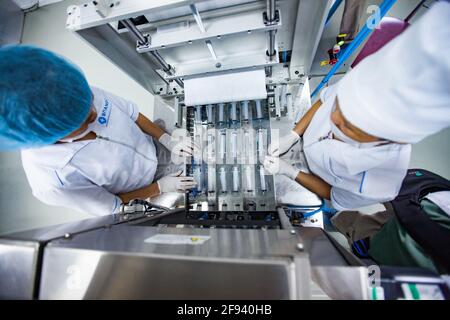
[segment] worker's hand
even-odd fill
[[[174,154],[180,157],[191,157],[195,153],[200,152],[200,148],[188,137],[180,137],[180,139],[177,139],[166,133],[165,133],[159,138],[159,142]]]
[[[161,193],[172,192],[180,192],[188,190],[194,188],[197,184],[194,178],[192,177],[180,176],[184,172],[180,169],[178,172],[165,176],[157,181],[158,186]]]
[[[279,137],[278,141],[274,141],[269,145],[268,150],[268,154],[277,157],[286,153],[299,139],[300,141],[300,137],[295,131],[291,130],[287,135],[280,137]]]
[[[266,156],[264,162],[264,168],[271,174],[276,175],[274,174],[284,175],[292,179],[293,180],[295,180],[297,176],[301,169],[297,169],[287,162],[277,157],[270,156]]]

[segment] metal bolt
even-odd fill
[[[217,68],[221,68],[221,63],[219,62],[217,63],[216,63],[215,67]]]
[[[296,235],[296,231],[293,229],[291,229],[290,232],[290,234],[294,235],[295,233]]]
[[[296,246],[299,251],[303,251],[304,249],[304,245],[302,243],[298,243],[297,246]]]
[[[64,236],[65,239],[70,239],[71,238],[71,234],[70,233],[66,233]]]

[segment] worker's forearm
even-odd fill
[[[156,196],[160,194],[160,191],[157,183],[155,182],[148,186],[130,192],[118,194],[118,195],[124,204],[134,199],[145,199],[151,197],[149,198]]]
[[[310,191],[316,194],[321,198],[324,198],[328,200],[330,199],[331,190],[331,186],[326,182],[317,176],[312,174],[309,174],[304,172],[300,172],[296,177],[296,181]]]
[[[156,139],[159,140],[160,137],[165,133],[163,129],[156,125],[146,117],[140,113],[136,121],[136,123],[143,132],[150,135]]]
[[[306,130],[316,112],[322,104],[321,100],[319,99],[307,112],[297,124],[293,130],[300,136],[302,136]]]

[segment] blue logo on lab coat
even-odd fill
[[[104,104],[100,113],[100,115],[98,118],[98,123],[101,125],[105,125],[107,126],[109,119],[111,110],[110,106],[111,106],[109,101],[106,98],[104,101]]]

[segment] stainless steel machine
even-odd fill
[[[402,297],[399,287],[409,281],[432,283],[444,288],[443,280],[427,273],[400,271],[410,277],[398,278],[399,271],[392,270],[383,278],[379,268],[357,258],[339,244],[327,231],[327,220],[323,218],[322,201],[316,196],[264,171],[262,162],[270,142],[290,129],[311,104],[307,78],[332,0],[281,0],[277,1],[219,0],[97,0],[67,8],[67,28],[75,32],[150,92],[158,97],[154,116],[162,115],[175,128],[185,129],[186,136],[201,146],[203,151],[186,164],[186,172],[197,180],[197,189],[185,195],[185,203],[171,209],[146,201],[136,200],[124,207],[122,213],[64,225],[11,234],[0,238],[0,298],[46,299],[372,299],[376,292],[386,298]],[[191,105],[186,102],[185,83],[190,80],[264,69],[265,98],[251,100],[227,99],[213,103]],[[300,145],[287,155],[292,163],[303,165]]]

